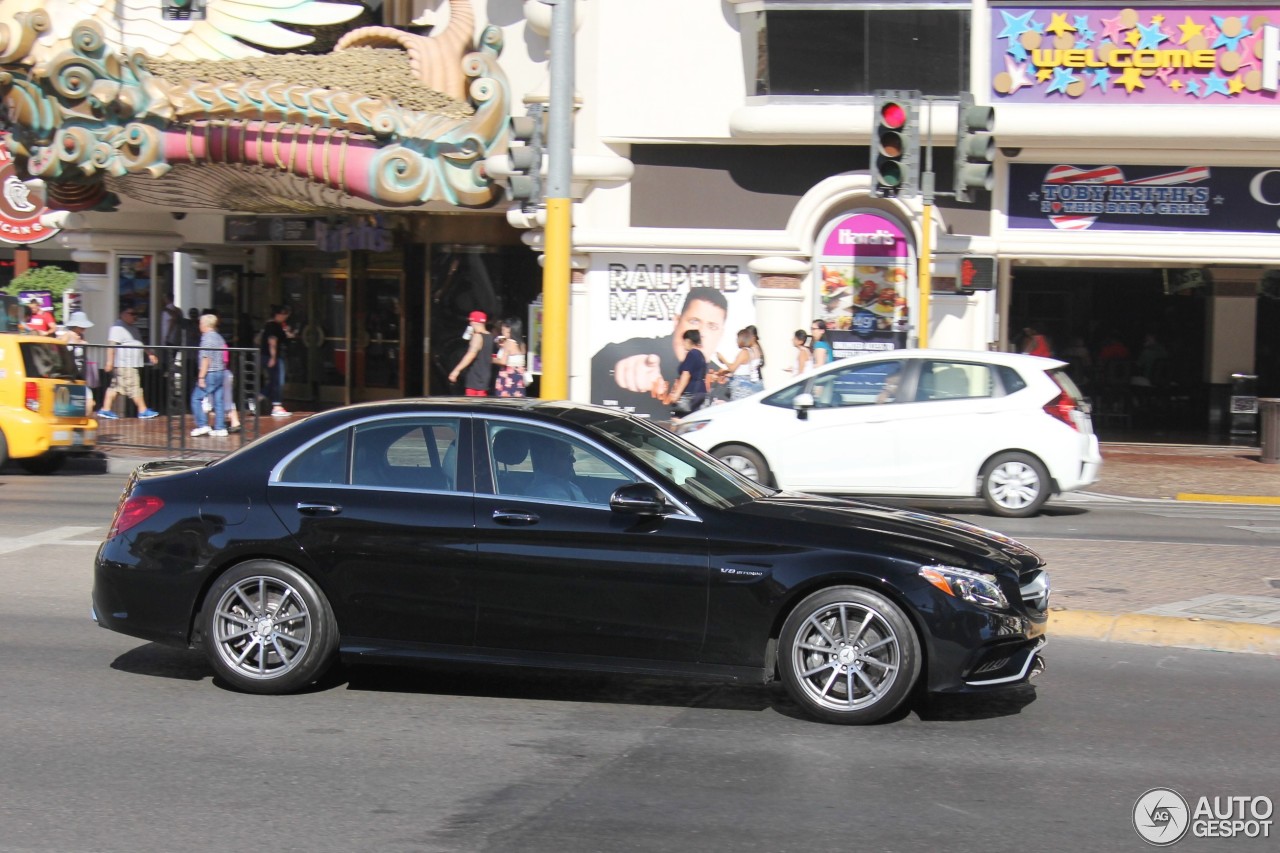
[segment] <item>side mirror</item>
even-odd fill
[[[794,399],[793,406],[796,411],[798,419],[807,421],[809,409],[813,408],[816,403],[812,394],[807,392],[798,394]]]
[[[610,497],[610,509],[616,512],[638,515],[664,515],[669,513],[671,509],[659,489],[650,483],[632,483],[618,488]]]

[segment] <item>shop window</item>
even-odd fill
[[[743,18],[749,70],[755,81],[753,94],[760,96],[865,96],[877,89],[916,89],[926,95],[953,96],[969,87],[970,3],[897,3],[843,2],[816,3],[793,0],[765,0],[764,10]]]

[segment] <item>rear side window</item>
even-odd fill
[[[982,398],[995,396],[995,381],[991,366],[983,364],[929,360],[923,363],[917,384],[916,401],[923,401]]]
[[[1014,368],[1004,365],[996,366],[1005,395],[1012,394],[1026,387],[1026,383],[1021,376]]]
[[[26,377],[30,379],[72,379],[78,376],[73,356],[66,346],[50,343],[32,343],[20,343],[20,345]]]
[[[351,481],[352,485],[433,490],[454,490],[456,481],[459,422],[451,418],[412,418],[361,424],[356,427],[353,438]]]

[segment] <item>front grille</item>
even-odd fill
[[[1051,590],[1050,581],[1048,573],[1040,568],[1024,574],[1020,578],[1020,595],[1025,606],[1030,610],[1043,613],[1048,610]]]

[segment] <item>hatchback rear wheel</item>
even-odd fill
[[[780,633],[778,662],[781,678],[789,694],[809,714],[824,721],[842,724],[866,724],[876,722],[897,709],[908,697],[921,671],[920,641],[903,610],[879,593],[858,587],[842,586],[821,590],[802,601],[789,615]]]
[[[203,641],[207,657],[218,674],[237,689],[252,693],[267,694],[288,693],[305,687],[320,677],[331,664],[337,642],[337,630],[329,603],[305,575],[288,566],[274,561],[256,560],[232,568],[216,581],[206,597],[202,618]]]
[[[993,513],[1005,517],[1027,517],[1035,514],[1049,497],[1050,481],[1048,474],[1042,463],[1028,454],[1017,452],[1008,452],[997,455],[985,467],[981,477],[981,494]]]

